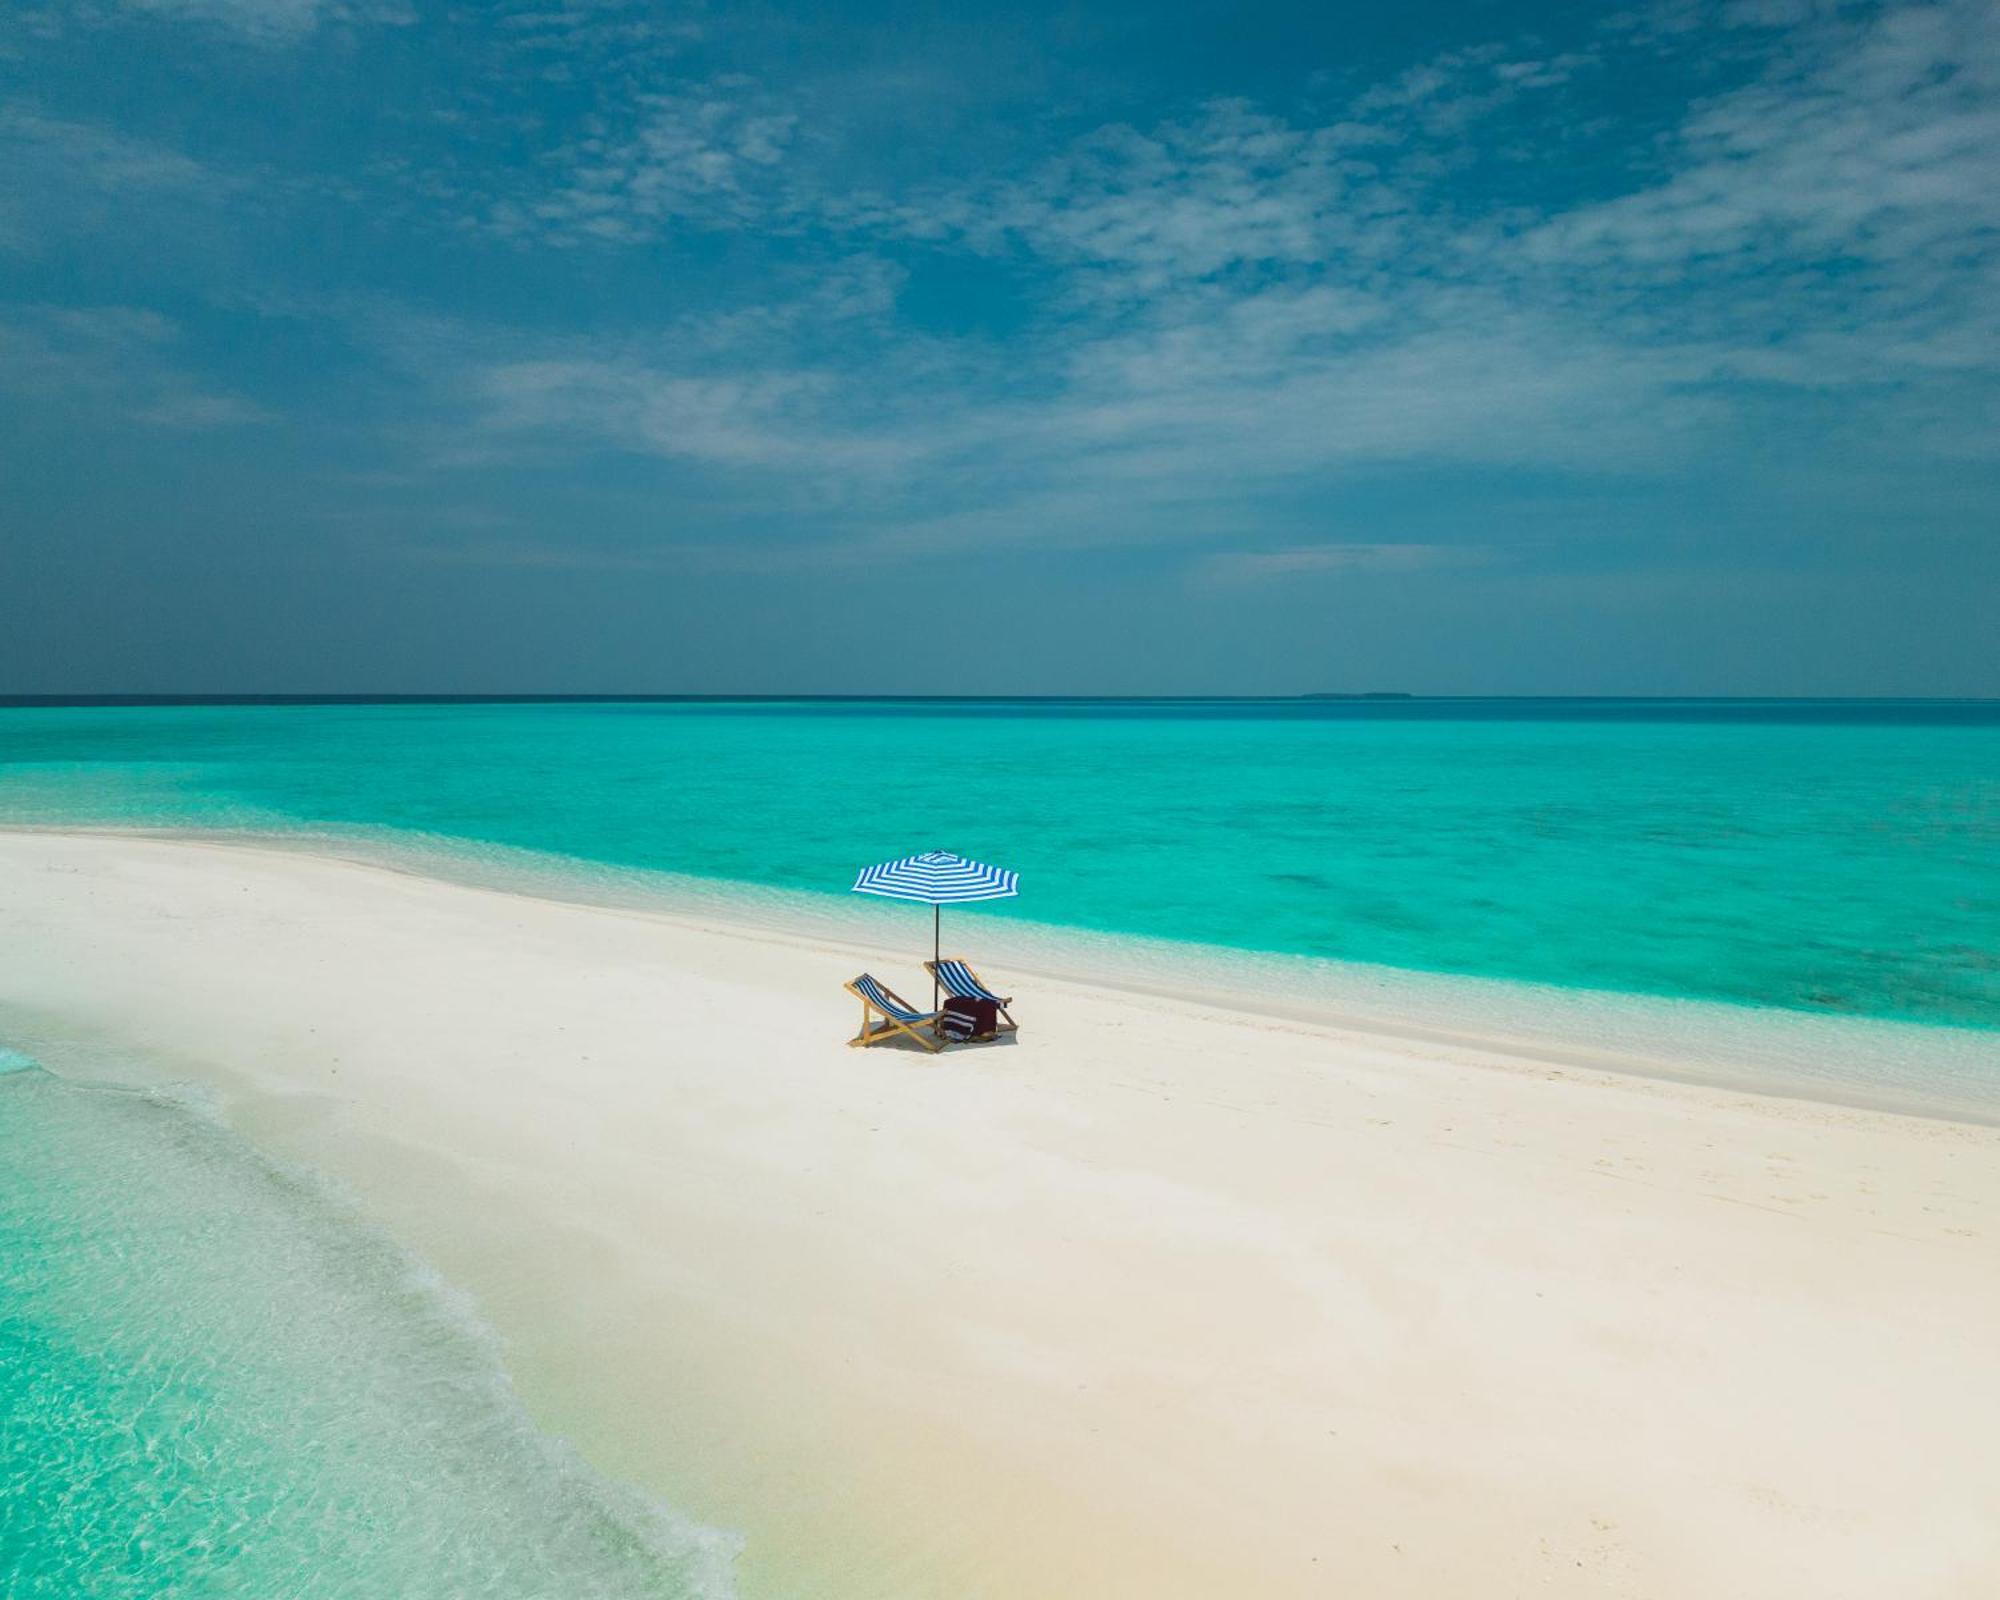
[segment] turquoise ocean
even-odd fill
[[[1020,870],[1024,896],[985,913],[1104,932],[1441,973],[1935,1024],[2000,1028],[2000,702],[1271,701],[622,703],[0,708],[0,823],[102,824],[374,839],[476,857],[481,850],[529,851],[588,870],[659,871],[722,882],[838,896],[863,862],[945,847]]]
[[[909,977],[928,946],[928,914],[845,895],[858,865],[943,847],[1020,870],[1020,900],[948,914],[954,945],[1050,971],[1090,965],[1134,982],[1296,997],[1586,1043],[1613,1035],[1665,1053],[1713,1039],[1752,1085],[2000,1118],[2000,702],[1080,700],[278,704],[0,707],[0,825],[148,828],[274,839],[581,898],[717,909],[910,946]],[[0,1592],[8,1596],[691,1595],[726,1592],[729,1542],[598,1478],[528,1425],[474,1316],[304,1175],[279,1172],[189,1101],[123,1085],[115,1064],[9,1056],[0,1079]],[[42,1049],[26,1022],[0,1016],[0,1040]]]
[[[60,1078],[17,1052],[0,1052],[0,1596],[20,1600],[642,1600],[729,1595],[730,1540],[599,1476],[532,1425],[511,1393],[490,1336],[448,1290],[306,1176],[274,1168],[199,1107],[164,1093]]]

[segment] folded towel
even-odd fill
[[[991,1037],[997,1032],[998,1023],[997,1006],[992,1000],[954,996],[947,999],[939,1016],[939,1026],[946,1036],[956,1040]]]

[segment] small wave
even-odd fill
[[[591,1469],[571,1446],[533,1427],[500,1365],[498,1338],[463,1298],[307,1175],[278,1166],[171,1094],[65,1081],[19,1050],[0,1056],[0,1442],[0,1588],[13,1600],[230,1592],[332,1599],[395,1594],[502,1600],[587,1596],[602,1600],[728,1600],[740,1540]]]

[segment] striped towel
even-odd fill
[[[990,1037],[997,1031],[997,1007],[990,1001],[955,996],[947,999],[939,1015],[939,1027],[949,1037],[955,1040]]]

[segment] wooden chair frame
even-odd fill
[[[859,986],[859,978],[843,986],[862,1003],[861,1031],[847,1043],[852,1047],[867,1047],[892,1040],[901,1035],[912,1039],[928,1052],[933,1054],[943,1049],[946,1041],[937,1034],[937,1012],[918,1016],[918,1021],[904,1021],[880,1009]],[[875,983],[888,998],[912,1013],[918,1012],[878,978]],[[882,1019],[880,1026],[871,1026],[871,1018],[879,1015]]]
[[[942,983],[937,970],[942,960],[948,960],[963,967],[975,982],[998,1002],[998,1016],[1002,1019],[997,1030],[1002,1033],[1018,1031],[1018,1025],[1007,1010],[1012,998],[1003,998],[994,990],[961,958],[940,958],[922,963],[925,968],[933,977],[935,982]]]

